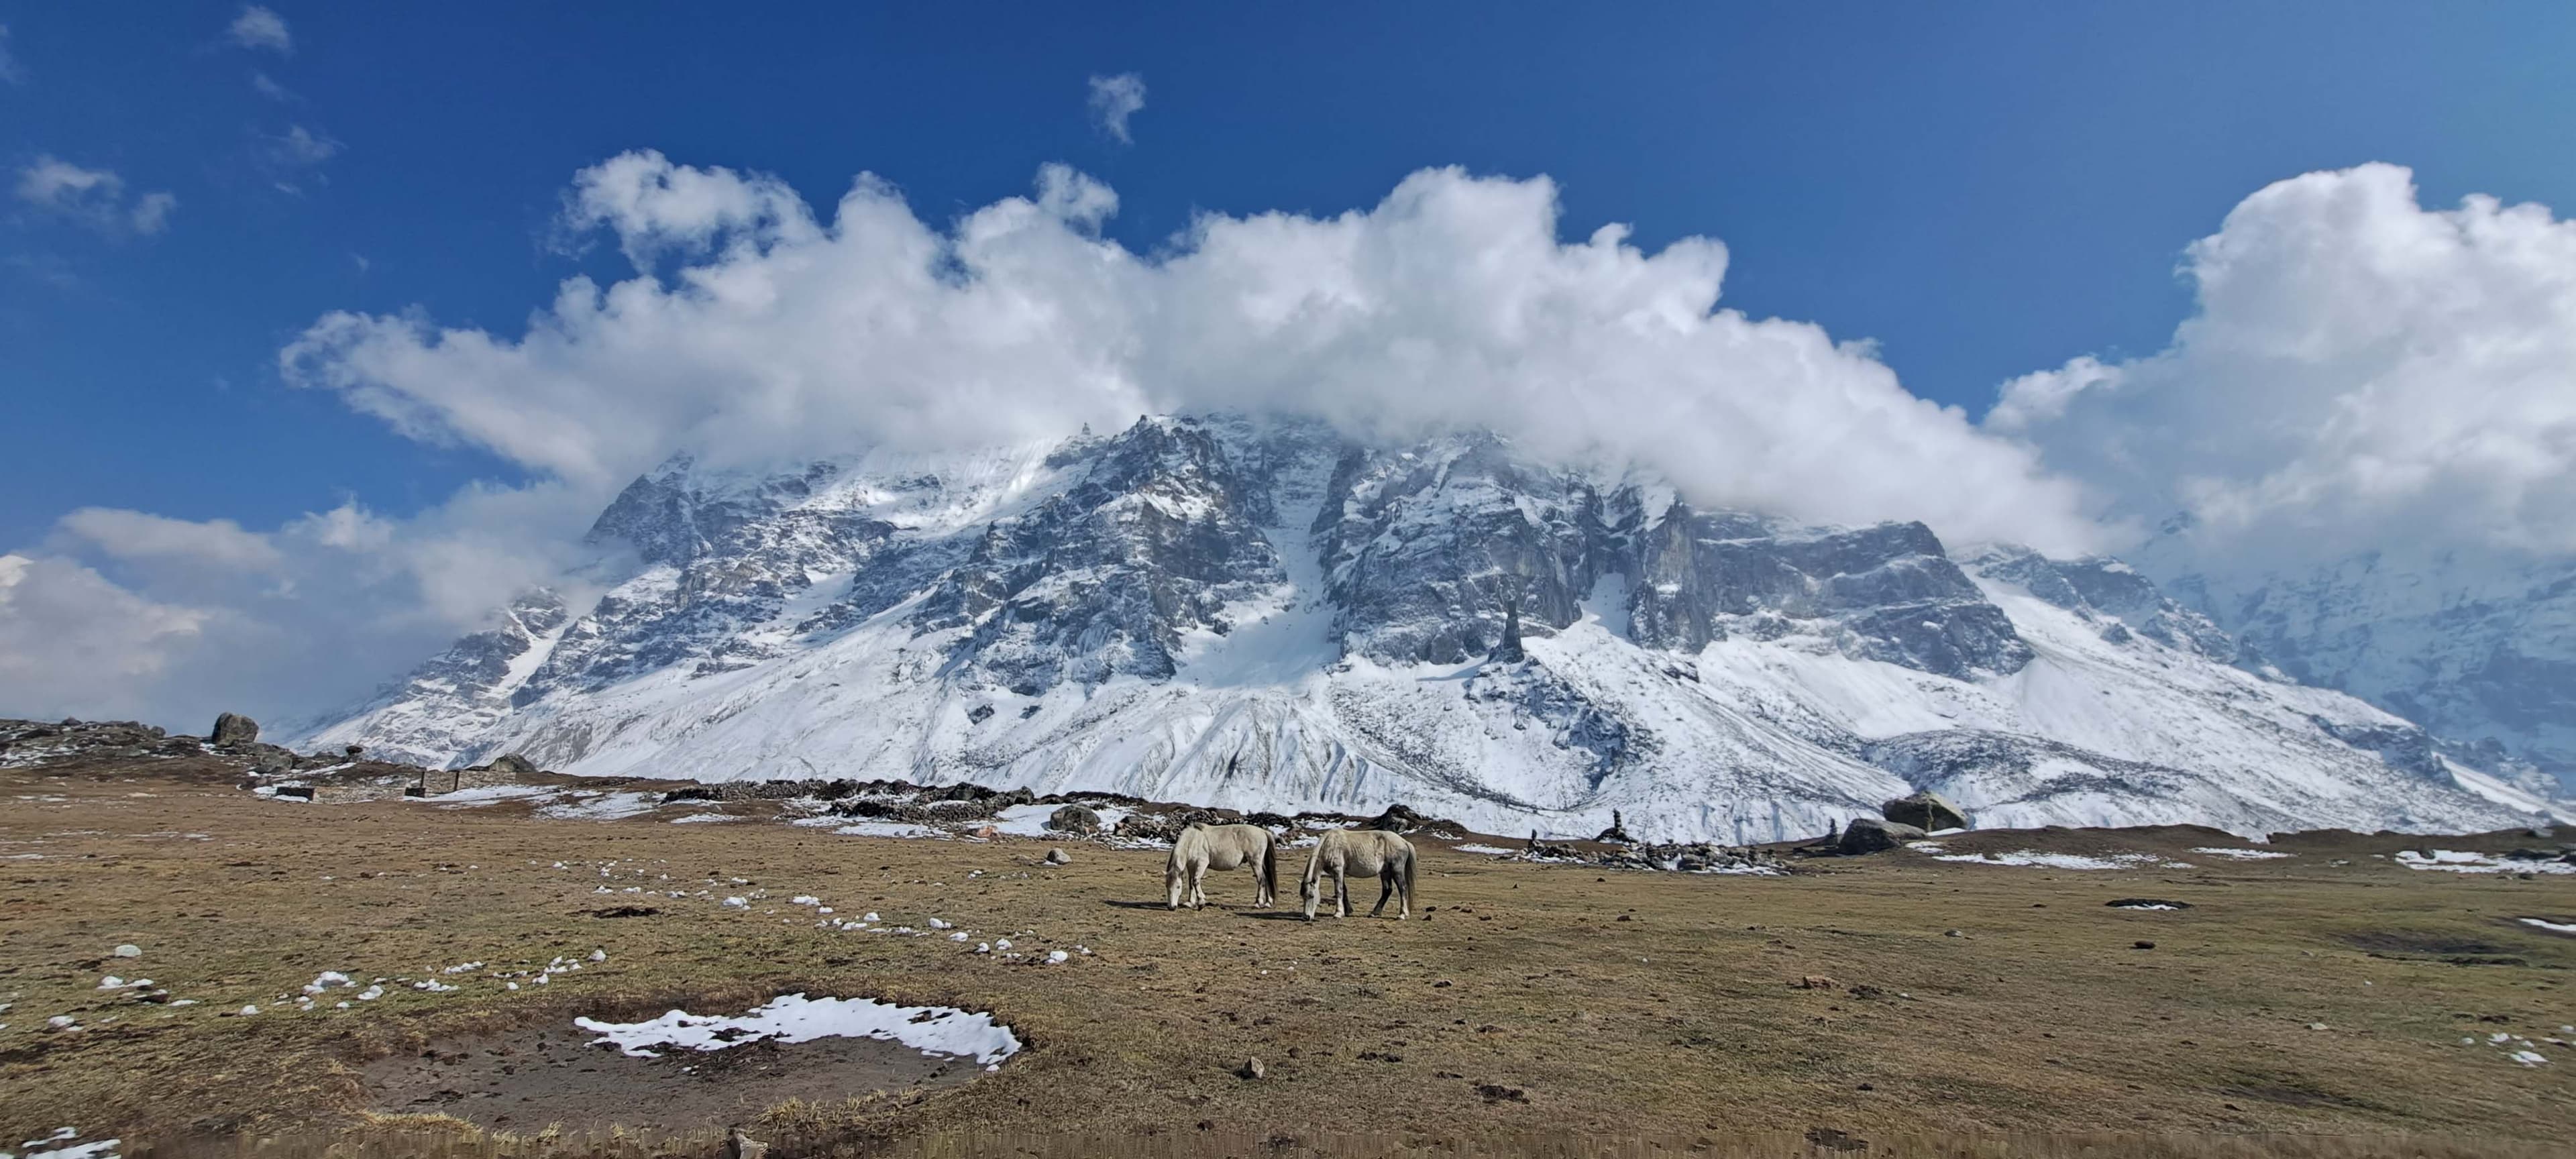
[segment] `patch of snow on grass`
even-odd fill
[[[736,815],[717,813],[698,813],[677,818],[671,823],[716,823],[738,821],[744,819]]]
[[[610,820],[646,814],[659,807],[659,793],[616,791],[602,794],[586,795],[574,800],[549,803],[536,809],[540,816],[557,819]]]
[[[828,1037],[858,1037],[897,1042],[930,1055],[972,1056],[978,1063],[993,1066],[1020,1050],[1020,1042],[1008,1027],[995,1023],[989,1015],[948,1007],[907,1007],[861,998],[810,998],[801,993],[782,996],[739,1017],[693,1015],[676,1009],[647,1022],[618,1024],[577,1017],[575,1025],[600,1035],[593,1044],[613,1044],[630,1057],[656,1057],[665,1049],[711,1051],[742,1043],[770,1039],[790,1044]]]
[[[2293,857],[2292,853],[2270,850],[2258,850],[2222,847],[2194,847],[2191,852],[2199,854],[2243,860],[2265,860]]]
[[[553,796],[557,791],[543,787],[503,785],[463,789],[441,795],[402,799],[434,803],[444,807],[476,807],[506,800]]]
[[[1482,844],[1461,844],[1453,847],[1456,851],[1466,853],[1508,856],[1516,854],[1520,851]]]
[[[2533,917],[2519,918],[2521,923],[2552,932],[2567,934],[2576,934],[2576,923],[2561,923]]]
[[[1045,829],[1045,823],[1060,806],[1030,804],[1009,806],[997,813],[991,823],[998,833],[1006,835],[1045,838],[1071,838],[1079,835]],[[1094,808],[1104,832],[1111,830],[1129,814],[1129,810],[1112,807]]]
[[[839,835],[864,836],[892,838],[923,838],[947,836],[942,831],[918,824],[886,821],[863,821],[835,828],[833,832]]]
[[[2185,863],[2171,862],[2145,854],[2122,854],[2103,857],[2023,850],[2007,853],[1936,855],[1937,860],[1956,862],[2090,871],[2166,867],[2188,867]]]
[[[2576,865],[2558,861],[2507,861],[2479,853],[2436,849],[2429,851],[2403,850],[2396,854],[2395,861],[2411,869],[2472,873],[2511,873],[2576,874]]]
[[[99,1140],[85,1143],[75,1142],[81,1133],[73,1127],[61,1127],[43,1138],[26,1140],[22,1144],[25,1149],[24,1159],[117,1159],[121,1139]]]

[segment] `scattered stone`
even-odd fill
[[[247,716],[225,711],[217,717],[209,736],[209,742],[219,747],[244,746],[257,743],[260,727],[255,720]]]
[[[1524,1089],[1486,1082],[1476,1087],[1477,1093],[1489,1103],[1514,1102],[1527,1104],[1529,1100]]]
[[[1867,1140],[1855,1137],[1841,1130],[1824,1127],[1815,1127],[1806,1132],[1805,1139],[1815,1148],[1837,1152],[1867,1152],[1870,1146]]]
[[[1266,1077],[1266,1067],[1262,1060],[1257,1057],[1249,1057],[1237,1068],[1236,1073],[1243,1079],[1257,1081]]]
[[[1949,929],[1944,931],[1944,936],[1951,938],[1965,938],[1966,936],[1960,929]]]
[[[768,1144],[753,1139],[747,1135],[739,1125],[729,1127],[726,1144],[726,1159],[763,1159],[769,1149]]]
[[[1863,855],[1897,848],[1910,841],[1922,839],[1926,832],[1918,826],[1865,817],[1854,819],[1844,831],[1835,849],[1841,855]]]
[[[113,956],[121,958],[133,958],[140,957],[142,953],[141,949],[133,944],[120,944],[112,950]]]
[[[1059,807],[1051,813],[1045,825],[1046,830],[1091,835],[1099,833],[1102,828],[1101,818],[1094,810],[1080,804],[1067,804]]]
[[[1803,977],[1797,982],[1792,984],[1795,988],[1809,990],[1831,990],[1839,987],[1837,981],[1827,976],[1816,976],[1812,975]]]
[[[1049,847],[1044,859],[1047,864],[1059,866],[1069,864],[1072,859],[1067,851],[1061,847]]]
[[[2152,950],[2156,948],[2156,943],[2148,940],[2140,940],[2133,943],[2133,948],[2140,950]]]
[[[1967,827],[1968,822],[1964,811],[1938,793],[1926,790],[1908,796],[1888,801],[1882,805],[1882,813],[1886,820],[1926,830],[1932,830]]]
[[[2321,1022],[2312,1022],[2306,1025],[2308,1030],[2315,1031],[2326,1031],[2330,1029],[2327,1025]]]

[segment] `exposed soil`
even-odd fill
[[[616,1125],[640,1132],[688,1133],[756,1120],[767,1108],[791,1100],[826,1103],[957,1085],[984,1073],[969,1057],[929,1056],[896,1042],[835,1036],[790,1045],[767,1039],[710,1051],[672,1050],[652,1058],[629,1057],[611,1045],[589,1045],[596,1035],[569,1025],[526,1028],[497,1037],[437,1041],[417,1054],[378,1060],[365,1067],[364,1079],[380,1112],[442,1114],[527,1135],[557,1124],[570,1131],[600,1131]]]

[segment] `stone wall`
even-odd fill
[[[502,768],[484,767],[474,768],[423,771],[416,795],[423,796],[436,796],[467,789],[517,785],[524,782],[517,772]]]

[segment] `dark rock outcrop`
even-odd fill
[[[1905,797],[1887,801],[1882,806],[1882,813],[1887,820],[1916,827],[1927,831],[1967,827],[1968,819],[1964,811],[1937,792],[1924,790]]]
[[[218,715],[209,736],[209,742],[220,747],[242,746],[257,743],[259,735],[259,727],[256,721],[247,716],[229,712]]]
[[[1924,838],[1925,831],[1915,826],[1872,818],[1862,817],[1853,820],[1844,830],[1835,851],[1843,855],[1863,855],[1896,848],[1907,842]]]
[[[1052,812],[1044,825],[1048,830],[1094,836],[1102,831],[1102,820],[1097,813],[1088,807],[1077,804],[1068,804],[1059,807]]]

